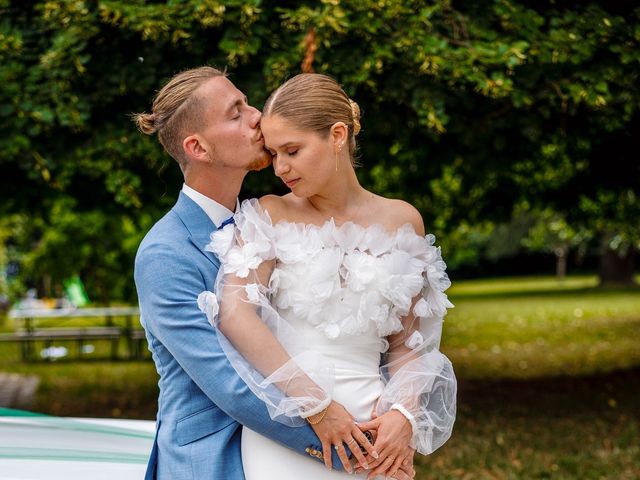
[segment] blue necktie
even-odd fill
[[[234,224],[234,217],[232,216],[230,217],[224,221],[218,226],[218,230],[221,229],[230,224]]]

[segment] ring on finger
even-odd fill
[[[340,448],[344,446],[341,444],[335,444],[334,447],[336,451],[339,451]]]

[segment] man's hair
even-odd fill
[[[151,135],[157,132],[159,140],[168,154],[175,159],[183,170],[187,160],[182,144],[185,136],[189,134],[194,127],[202,122],[202,115],[208,100],[193,94],[199,87],[212,78],[221,77],[226,77],[226,72],[212,67],[204,66],[177,73],[156,95],[152,104],[151,113],[140,113],[133,116],[135,122],[141,132]]]

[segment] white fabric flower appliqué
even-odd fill
[[[444,292],[450,285],[440,251],[433,235],[419,236],[409,223],[394,232],[386,231],[379,223],[365,227],[351,222],[338,226],[332,218],[321,225],[280,221],[275,224],[256,200],[244,201],[236,216],[235,230],[231,225],[215,233],[210,246],[220,257],[225,273],[247,278],[265,261],[276,259],[268,285],[259,288],[255,285],[246,285],[247,300],[257,305],[267,300],[279,311],[306,322],[331,339],[366,333],[373,328],[381,338],[398,332],[403,328],[402,319],[411,313],[427,325],[441,326],[446,310],[452,306]],[[425,335],[423,342],[432,337]]]
[[[418,331],[414,331],[410,337],[405,341],[405,345],[409,348],[411,349],[415,349],[419,347],[424,343],[424,339],[423,335],[419,332]]]
[[[200,310],[206,315],[208,320],[211,325],[215,325],[215,323],[219,310],[219,305],[217,297],[213,292],[208,291],[204,291],[199,294],[197,299],[197,303]]]
[[[255,243],[248,243],[244,245],[232,248],[229,252],[226,258],[225,272],[230,273],[236,273],[238,277],[245,278],[249,275],[249,271],[257,268],[262,263],[263,259],[260,254],[265,250],[262,245]]]
[[[255,283],[251,283],[246,285],[245,290],[247,294],[248,301],[254,304],[258,304],[260,301],[260,290],[259,285]]]
[[[220,258],[224,258],[228,253],[233,243],[234,237],[234,224],[228,224],[223,228],[212,232],[210,236],[210,243],[206,246],[205,250],[210,251]]]

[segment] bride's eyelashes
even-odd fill
[[[293,157],[294,156],[298,153],[299,149],[294,149],[296,150],[289,150],[285,152],[289,157]],[[267,149],[272,158],[276,158],[278,154],[274,151],[270,149]]]

